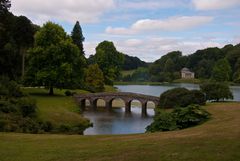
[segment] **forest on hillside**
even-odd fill
[[[182,68],[186,67],[190,69],[191,71],[195,72],[195,77],[199,79],[212,79],[218,81],[232,81],[236,83],[240,83],[240,44],[234,46],[230,44],[220,48],[215,47],[213,48],[209,48],[198,50],[194,53],[189,55],[183,55],[181,51],[176,51],[170,52],[160,58],[148,66],[148,68],[140,68],[136,70],[133,74],[122,77],[122,81],[134,81],[138,80],[142,81],[165,82],[170,82],[180,78],[180,72]]]
[[[55,79],[51,76],[47,76],[46,72],[51,73],[48,66],[44,67],[44,70],[36,69],[31,75],[28,71],[36,64],[31,64],[36,57],[32,59],[32,55],[36,54],[37,50],[40,46],[44,50],[50,49],[46,44],[39,41],[49,41],[48,43],[54,43],[61,53],[69,54],[60,42],[56,42],[45,34],[50,32],[45,30],[56,30],[53,34],[61,34],[67,49],[73,52],[72,59],[61,60],[63,66],[54,72],[60,73],[61,78],[66,78],[71,75],[65,76],[58,70],[69,71],[69,67],[73,65],[73,62],[69,62],[77,56],[78,60],[79,70],[74,70],[78,68],[74,66],[71,80],[65,81],[66,79],[53,85],[60,88],[65,87],[71,87],[73,83],[78,88],[89,88],[85,86],[86,79],[95,80],[91,78],[83,78],[87,76],[94,77],[90,74],[84,73],[87,71],[92,72],[99,71],[99,78],[101,89],[104,84],[112,85],[114,81],[135,81],[170,82],[180,78],[180,70],[185,66],[195,73],[196,78],[201,79],[214,79],[218,81],[232,81],[236,83],[240,83],[240,44],[234,46],[230,44],[220,48],[214,48],[200,49],[194,53],[189,55],[185,55],[180,51],[176,51],[170,52],[163,56],[159,59],[152,63],[147,63],[141,60],[137,57],[130,56],[117,50],[113,42],[109,41],[100,42],[96,48],[96,52],[86,59],[83,43],[85,39],[82,34],[82,30],[79,22],[76,22],[71,34],[69,36],[60,25],[49,22],[40,27],[34,24],[25,16],[16,16],[9,12],[11,5],[10,1],[6,1],[5,5],[1,6],[0,20],[0,74],[8,77],[12,80],[20,81],[26,83],[26,85],[42,85],[47,83],[43,79]],[[37,73],[42,79],[38,80],[28,79],[30,75],[35,78],[34,73]],[[133,70],[132,74],[125,75],[121,74],[121,71]],[[58,68],[61,64],[55,64],[53,61],[47,65],[54,64],[51,68]],[[53,54],[51,57],[57,59],[56,53],[47,52],[49,55]],[[99,66],[90,67],[91,70],[88,70],[89,66],[96,64]],[[94,86],[92,84],[87,83],[87,86]],[[78,79],[73,80],[74,76]]]

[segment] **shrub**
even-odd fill
[[[72,96],[73,95],[71,91],[67,90],[65,92],[66,97],[67,96]]]
[[[37,102],[33,99],[26,97],[24,98],[22,98],[18,100],[18,106],[21,113],[23,117],[32,116],[36,113],[36,107],[37,109],[36,103]]]
[[[176,121],[174,116],[173,113],[164,112],[163,110],[159,110],[155,116],[154,119],[153,123],[151,125],[147,126],[146,130],[149,132],[162,131],[169,131],[176,130],[177,128]]]
[[[70,132],[71,128],[71,126],[69,125],[63,124],[59,126],[58,131],[60,132],[67,133],[65,132]]]
[[[192,98],[193,100],[191,101],[195,104],[201,105],[205,105],[206,103],[206,99],[204,93],[198,90],[192,90],[191,92]]]
[[[53,126],[51,122],[47,121],[45,122],[43,122],[42,125],[42,130],[44,130],[46,132],[51,132],[53,130]]]
[[[200,84],[200,88],[203,93],[205,93],[206,97],[207,100],[211,101],[215,101],[219,102],[217,101],[222,100],[224,101],[224,99],[233,99],[233,95],[228,85],[224,83],[210,82],[206,83],[205,83],[201,85]]]
[[[146,128],[147,132],[166,131],[170,131],[179,129],[183,129],[194,126],[198,125],[204,122],[210,118],[210,114],[205,110],[199,106],[197,105],[191,105],[185,108],[178,108],[173,110],[175,111],[171,112],[166,112],[160,109],[158,109],[155,116],[154,115],[154,119],[153,123]]]
[[[0,131],[4,131],[6,123],[6,121],[1,119],[0,120]]]
[[[6,113],[10,113],[13,112],[13,113],[17,112],[17,106],[13,103],[12,103],[8,100],[0,100],[0,112]]]
[[[34,119],[29,117],[24,117],[26,118],[22,118],[18,126],[19,126],[22,131],[20,132],[29,133],[39,133],[40,130],[41,132],[41,127],[38,121]]]
[[[194,126],[200,124],[204,122],[208,119],[210,115],[207,111],[202,108],[199,107],[201,106],[195,105],[191,105],[186,108],[179,108],[174,110],[173,113],[174,114],[176,119],[176,123],[179,129],[182,129]]]
[[[181,107],[185,107],[191,104],[193,104],[204,105],[206,101],[205,102],[205,97],[203,93],[202,92],[197,90],[193,90],[191,91],[185,88],[175,88],[170,90],[169,90],[161,94],[160,99],[159,106],[162,108],[170,108]]]

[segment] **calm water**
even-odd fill
[[[141,107],[132,106],[132,113],[130,116],[126,116],[124,107],[118,109],[114,109],[111,113],[106,111],[96,111],[98,112],[86,111],[84,112],[84,116],[90,119],[94,126],[85,130],[84,135],[108,134],[121,134],[140,133],[144,133],[147,126],[152,123],[154,112],[153,108],[147,110],[149,116],[146,118],[141,117]],[[145,94],[149,95],[158,96],[166,90],[178,87],[184,87],[188,89],[199,89],[199,85],[193,84],[170,84],[166,85],[157,86],[141,85],[118,85],[116,86],[120,91],[125,92],[131,92]],[[235,101],[240,101],[240,86],[232,86],[231,89],[233,93]]]

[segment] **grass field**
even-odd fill
[[[86,161],[158,161],[240,161],[240,103],[222,103],[220,104],[211,104],[205,107],[212,115],[212,119],[202,125],[187,129],[178,131],[147,134],[125,135],[113,135],[91,136],[65,135],[44,135],[5,133],[0,133],[0,160],[3,161]]]
[[[121,71],[122,76],[132,75],[136,70],[136,69],[132,70],[127,70]]]
[[[155,82],[114,82],[114,85],[160,85],[167,84],[169,83]]]
[[[173,83],[189,83],[198,84],[202,83],[202,81],[198,79],[178,79],[173,81],[175,82]]]
[[[77,105],[72,97],[68,97],[63,93],[67,90],[64,90],[54,89],[55,96],[49,96],[48,94],[48,90],[47,90],[43,88],[23,88],[24,92],[29,93],[30,96],[34,98],[37,102],[38,110],[38,115],[41,120],[46,121],[51,121],[54,125],[65,124],[72,125],[86,120],[80,113],[80,109],[78,105]],[[82,90],[71,90],[79,94],[84,93],[89,93],[89,92]],[[115,91],[114,87],[107,86],[105,87],[106,91]]]

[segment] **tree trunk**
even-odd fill
[[[50,85],[49,91],[49,95],[52,95],[50,96],[54,95],[53,87],[51,86]]]
[[[21,47],[20,49],[20,53],[22,56],[22,81],[24,79],[25,69],[25,51],[24,47]]]

